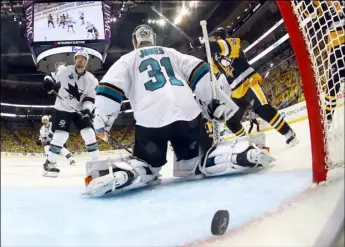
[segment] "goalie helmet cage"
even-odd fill
[[[334,164],[330,153],[331,149],[337,149],[336,152],[342,152],[343,155],[344,150],[340,150],[337,146],[330,146],[327,139],[330,131],[327,131],[328,124],[325,117],[325,111],[322,96],[322,86],[321,80],[322,74],[326,79],[328,70],[324,68],[330,63],[322,56],[315,56],[315,49],[319,49],[319,45],[315,47],[314,43],[317,38],[308,34],[307,26],[301,9],[302,5],[311,4],[312,0],[302,4],[291,1],[277,0],[276,2],[280,11],[289,34],[291,44],[294,51],[303,85],[307,109],[310,132],[310,137],[312,157],[313,183],[319,183],[326,180],[328,170],[340,164]],[[309,20],[311,25],[317,22],[320,16],[318,15]],[[316,65],[325,64],[320,73],[320,68]],[[327,53],[327,47],[324,46],[322,51]],[[341,166],[343,166],[343,160],[340,160]],[[318,51],[321,53],[321,49]],[[322,61],[320,63],[320,57]]]

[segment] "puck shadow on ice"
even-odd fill
[[[223,235],[226,231],[228,227],[230,217],[229,216],[229,212],[226,210],[218,210],[215,214],[212,220],[211,227],[211,231],[213,235]]]

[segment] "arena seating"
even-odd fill
[[[13,129],[7,126],[2,124],[1,127],[1,152],[7,152],[30,153],[39,153],[43,152],[43,147],[36,145],[36,141],[38,138],[39,129]],[[111,130],[111,136],[118,140],[126,147],[130,147],[133,141],[134,135],[133,129],[129,129],[129,131],[127,127],[125,129],[117,130]],[[85,148],[84,143],[78,131],[73,131],[68,140],[67,145],[69,151],[74,152],[85,152]],[[99,139],[98,140],[99,148],[102,151],[115,149],[111,141],[107,143]]]

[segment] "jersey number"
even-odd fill
[[[139,70],[141,73],[147,70],[149,65],[151,66],[151,70],[148,71],[148,73],[149,77],[153,78],[154,77],[155,78],[155,82],[151,80],[147,81],[144,85],[145,85],[145,89],[149,91],[153,91],[163,87],[166,83],[167,80],[162,72],[162,67],[164,67],[169,78],[171,85],[178,86],[182,86],[184,85],[182,81],[178,80],[175,76],[169,57],[162,57],[159,62],[155,59],[153,58],[149,58],[145,60],[144,60],[140,63]]]

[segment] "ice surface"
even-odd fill
[[[343,175],[338,175],[338,180],[324,188],[310,189],[312,177],[309,130],[307,120],[292,125],[301,143],[294,147],[286,147],[285,138],[274,131],[267,132],[268,142],[272,153],[277,159],[275,168],[253,174],[227,176],[202,180],[168,184],[140,190],[113,197],[96,199],[79,196],[84,190],[83,180],[85,171],[84,164],[86,157],[77,157],[77,167],[70,167],[64,157],[60,159],[61,176],[56,179],[41,177],[44,158],[1,158],[1,232],[2,246],[170,246],[195,244],[233,246],[262,246],[266,244],[281,246],[285,243],[292,245],[309,246],[322,228],[323,224],[330,213],[343,184]],[[228,232],[222,237],[213,237],[210,231],[213,214],[221,208],[230,211],[230,221]],[[163,170],[164,178],[171,178],[172,171],[171,154],[168,163]],[[259,224],[251,225],[260,219]]]

